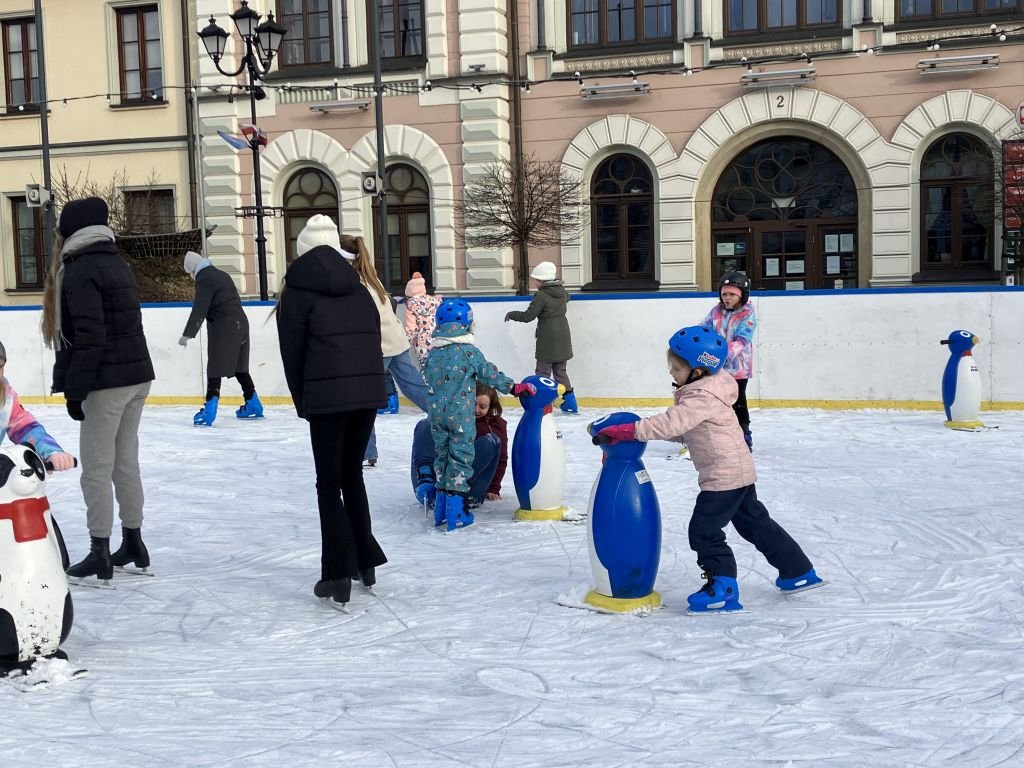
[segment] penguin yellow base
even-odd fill
[[[656,590],[643,597],[630,599],[609,597],[594,590],[590,590],[584,599],[585,602],[603,611],[615,613],[631,613],[639,610],[659,608],[662,606],[662,600],[660,595]]]
[[[546,521],[555,520],[559,521],[564,520],[564,516],[568,509],[565,505],[557,508],[545,510],[535,510],[517,509],[514,514],[515,520],[528,521]]]
[[[956,430],[979,430],[984,428],[984,423],[978,420],[964,421],[948,421],[948,420],[943,423],[945,427]]]

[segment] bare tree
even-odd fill
[[[134,219],[138,217],[140,210],[148,209],[152,201],[153,195],[160,183],[159,175],[153,169],[141,188],[131,190],[138,193],[129,205],[125,193],[130,181],[126,168],[114,172],[109,179],[98,181],[90,177],[89,169],[79,172],[73,178],[66,166],[60,166],[56,171],[52,184],[53,188],[54,203],[58,213],[68,201],[88,197],[98,197],[106,201],[109,211],[109,226],[115,233],[122,234],[129,233],[134,227]],[[176,222],[169,222],[171,231],[177,230]]]
[[[1016,284],[1021,285],[1024,278],[1024,211],[1024,129],[1018,129],[1013,135],[1003,141],[1002,154],[996,178],[997,197],[998,203],[1001,207],[1004,232],[1004,246],[1006,273],[1014,275]]]
[[[586,210],[582,203],[583,182],[580,178],[566,171],[559,162],[540,160],[531,154],[524,156],[518,165],[512,160],[501,160],[486,166],[481,174],[465,185],[462,200],[454,203],[459,237],[466,247],[492,249],[516,247],[524,256],[528,247],[547,247],[574,241],[585,223]],[[520,282],[525,287],[525,275],[520,275]]]

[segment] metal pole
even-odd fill
[[[377,154],[377,174],[380,180],[379,199],[379,244],[378,249],[384,286],[386,291],[391,292],[391,270],[388,233],[388,220],[386,191],[384,187],[386,156],[384,142],[383,105],[383,93],[380,48],[379,17],[379,0],[372,0],[372,10],[370,14],[370,45],[373,62],[375,97],[375,119]]]
[[[208,258],[207,241],[207,221],[205,199],[205,176],[203,172],[203,141],[200,128],[197,84],[193,81],[191,85],[191,96],[190,100],[192,105],[193,127],[197,157],[196,162],[199,170],[197,196],[199,212],[199,226],[201,230],[201,254],[204,258]]]
[[[43,172],[43,186],[48,192],[52,192],[51,182],[50,151],[48,123],[48,110],[46,80],[46,60],[44,48],[43,22],[41,0],[34,0],[34,22],[37,45],[37,62],[39,77],[40,126]],[[43,230],[44,264],[49,265],[55,227],[55,211],[52,199],[43,209]]]
[[[246,40],[246,62],[249,78],[249,92],[253,130],[253,135],[250,141],[253,158],[254,185],[256,208],[256,214],[258,270],[260,294],[261,301],[268,301],[268,281],[266,257],[266,240],[263,223],[263,207],[260,170],[259,135],[256,113],[256,75],[253,49],[251,41]]]

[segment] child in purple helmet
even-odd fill
[[[517,384],[487,361],[476,346],[472,331],[473,313],[469,303],[462,299],[446,299],[438,308],[432,346],[428,353],[424,373],[428,388],[429,409],[428,413],[436,454],[433,468],[436,488],[435,509],[435,526],[447,522],[448,530],[472,524],[475,516],[467,510],[467,497],[473,475],[474,443],[476,436],[475,412],[476,384],[480,382],[516,396],[526,392],[535,393],[534,386]],[[422,467],[418,470],[422,481],[429,477],[429,467]]]
[[[731,407],[737,398],[737,383],[732,376],[720,374],[729,350],[723,335],[705,327],[684,327],[669,340],[669,371],[675,385],[675,405],[661,414],[630,423],[608,427],[597,434],[613,442],[685,439],[698,472],[699,495],[688,527],[689,541],[708,583],[688,598],[691,613],[741,610],[735,556],[726,541],[724,527],[731,522],[739,535],[753,544],[780,573],[775,585],[784,592],[801,591],[824,583],[798,544],[770,515],[756,495],[754,464]]]

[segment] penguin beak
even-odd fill
[[[980,342],[980,338],[976,336],[972,336],[972,344],[976,345]]]
[[[559,396],[564,396],[566,389],[564,385],[560,384],[558,384],[557,388],[557,392]]]

